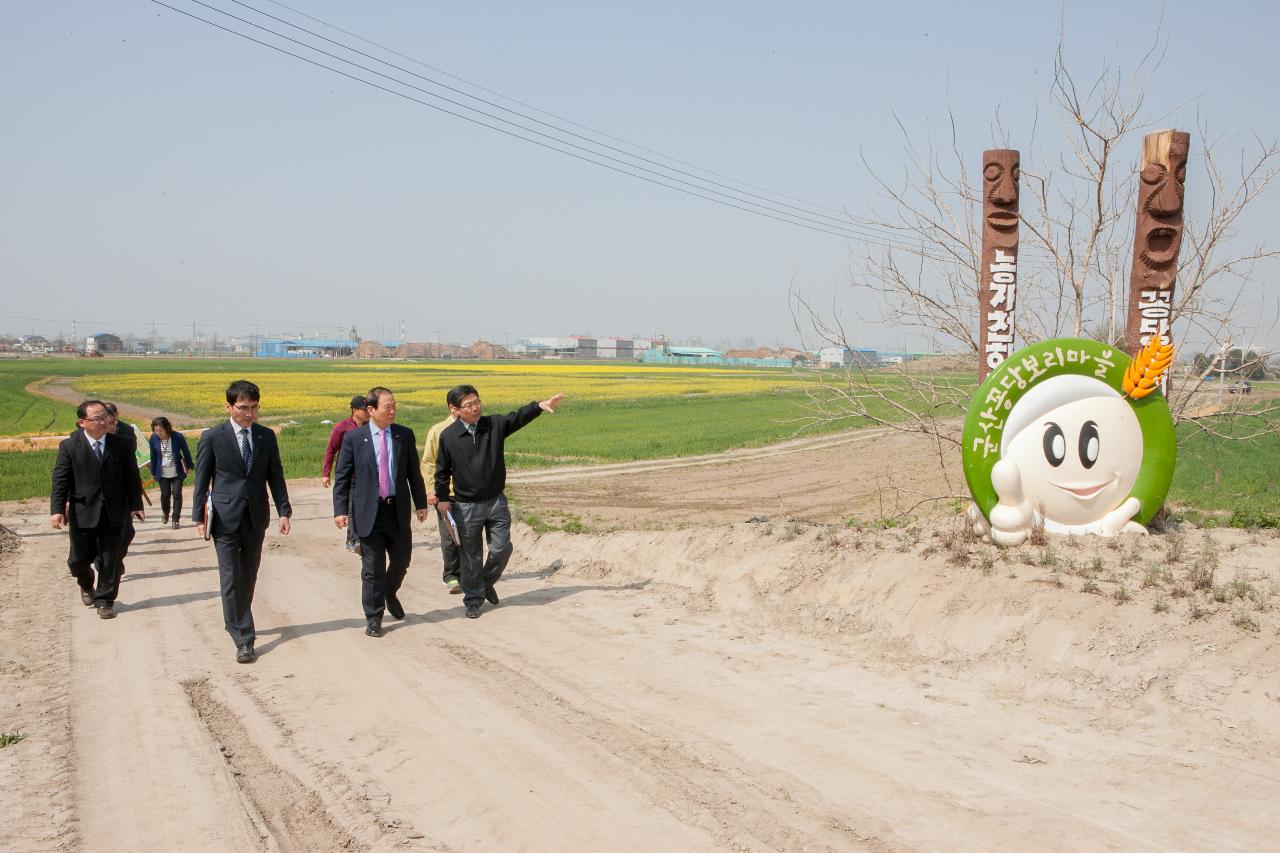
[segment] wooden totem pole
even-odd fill
[[[1017,256],[1019,237],[1018,201],[1019,197],[1020,156],[1018,150],[994,149],[983,152],[983,235],[978,299],[980,308],[979,355],[978,378],[981,383],[991,370],[1000,365],[1013,351],[1013,314],[1016,302]]]
[[[1126,350],[1134,356],[1157,334],[1166,345],[1172,343],[1169,331],[1178,258],[1183,230],[1185,180],[1190,138],[1188,133],[1171,130],[1161,130],[1144,136],[1143,143],[1135,238],[1125,334]]]

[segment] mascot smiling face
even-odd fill
[[[1119,507],[1135,486],[1143,454],[1143,435],[1133,409],[1118,391],[1096,378],[1064,374],[1035,385],[1011,410],[1002,440],[1001,457],[1017,466],[1024,492],[1036,502],[1045,522],[1074,528],[1090,525]]]

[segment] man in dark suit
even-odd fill
[[[428,504],[413,430],[394,423],[397,405],[391,390],[375,386],[366,396],[370,424],[345,433],[339,453],[333,489],[334,523],[340,529],[353,523],[359,540],[362,565],[362,599],[368,637],[381,637],[384,608],[396,619],[403,619],[405,614],[397,595],[411,562],[412,538],[410,511],[411,500],[419,521],[426,521]],[[347,517],[348,495],[356,481],[353,518]]]
[[[254,643],[256,637],[251,609],[265,533],[269,525],[268,486],[279,517],[279,533],[289,535],[291,510],[276,437],[271,430],[256,423],[259,413],[260,392],[256,384],[240,379],[229,386],[226,393],[229,421],[202,432],[197,449],[192,519],[200,536],[205,536],[207,524],[217,552],[225,627],[235,643],[239,663],[252,663],[256,658]],[[212,518],[206,518],[206,496],[211,496]]]
[[[102,401],[109,419],[107,423],[107,432],[116,436],[127,449],[128,453],[136,457],[137,443],[137,433],[131,425],[119,419],[118,407],[110,401]],[[136,536],[136,530],[131,515],[126,517],[126,522],[120,554],[120,566],[119,573],[122,578],[125,573],[125,565],[124,560],[127,556],[131,545]],[[101,567],[95,562],[95,567],[100,571]]]
[[[102,401],[91,400],[81,403],[77,410],[78,431],[60,443],[52,477],[50,523],[56,529],[69,522],[70,534],[69,569],[79,585],[82,604],[96,607],[100,619],[115,618],[114,605],[118,592],[121,555],[127,520],[132,516],[143,521],[141,482],[134,455],[117,436],[108,432],[109,415]],[[98,563],[96,582],[94,569],[95,559]]]

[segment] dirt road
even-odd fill
[[[142,524],[128,566],[117,620],[102,621],[80,604],[65,567],[66,539],[47,527],[47,508],[36,501],[2,506],[0,520],[20,536],[21,551],[0,556],[0,730],[21,730],[27,738],[0,751],[0,848],[8,850],[534,850],[1265,849],[1280,825],[1280,653],[1274,611],[1257,611],[1257,631],[1233,626],[1229,608],[1190,621],[1182,612],[1154,614],[1148,589],[1127,606],[1052,583],[1060,569],[998,554],[989,570],[926,532],[862,532],[833,527],[750,524],[715,522],[720,493],[705,493],[676,530],[639,523],[596,535],[516,533],[517,554],[500,589],[504,602],[472,622],[440,585],[434,529],[420,528],[403,600],[409,615],[377,640],[362,635],[358,567],[332,526],[328,494],[313,483],[294,482],[294,534],[269,533],[255,607],[260,659],[240,666],[221,624],[214,553],[193,532]],[[1275,538],[1222,533],[1223,566],[1274,592]],[[775,458],[731,463],[743,481],[771,490]],[[788,462],[791,471],[819,471],[828,446]],[[823,493],[838,493],[848,468],[814,477]],[[522,486],[531,500],[543,500],[564,482]],[[606,517],[644,514],[629,503],[603,510]],[[1079,553],[1121,560],[1125,550]]]

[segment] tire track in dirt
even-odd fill
[[[374,803],[390,801],[390,797],[372,784],[356,785],[342,770],[340,764],[318,758],[294,747],[291,752],[313,775],[316,786],[324,790],[334,806],[328,808],[331,816],[335,808],[346,813],[335,816],[353,836],[365,840],[380,849],[389,846],[401,849],[452,850],[449,846],[430,840],[401,819],[388,817]],[[256,680],[251,672],[236,677],[238,690],[270,724],[283,740],[292,742],[293,728],[256,689]]]
[[[525,673],[466,646],[442,640],[438,646],[456,659],[470,678],[482,677],[489,689],[501,689],[511,694],[510,706],[531,717],[550,715],[559,719],[545,729],[575,733],[618,759],[651,803],[673,815],[681,823],[709,833],[718,842],[734,850],[766,849],[789,850],[861,849],[884,851],[899,849],[876,834],[849,824],[845,816],[829,813],[809,802],[815,798],[783,785],[776,787],[724,757],[705,755],[706,749],[652,732],[638,725],[593,713],[534,681]],[[884,835],[889,828],[865,813],[856,818]]]
[[[339,853],[343,851],[361,851],[371,849],[333,817],[318,794],[290,772],[277,765],[252,736],[241,719],[216,696],[207,678],[183,681],[182,686],[193,708],[222,754],[251,810],[250,819],[281,853]]]

